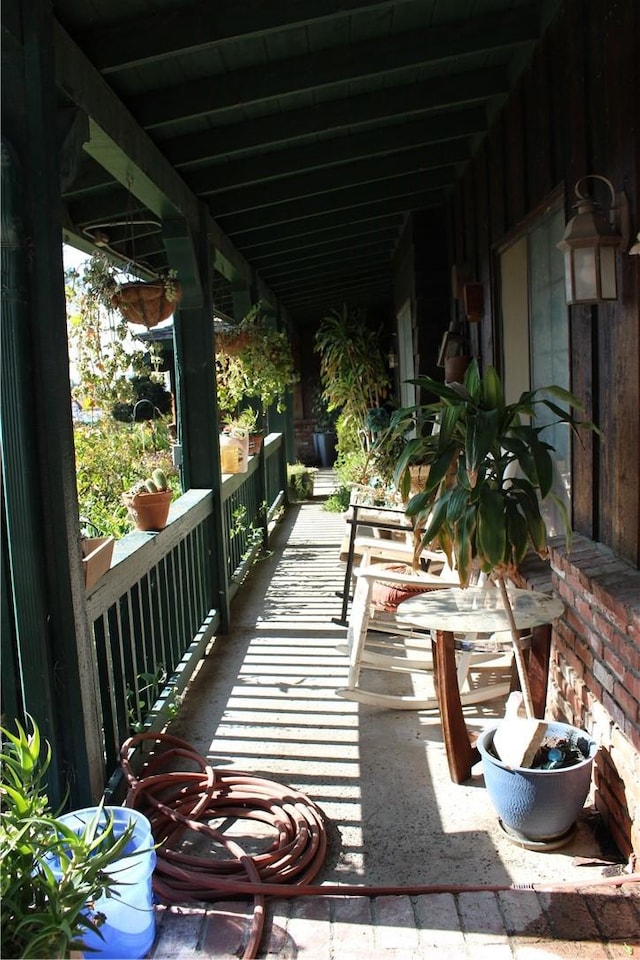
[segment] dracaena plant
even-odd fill
[[[489,367],[482,377],[475,359],[466,372],[463,384],[445,385],[426,376],[415,381],[422,389],[438,397],[436,401],[410,411],[398,411],[394,427],[404,431],[411,416],[424,435],[408,441],[397,464],[394,478],[406,497],[409,486],[409,464],[418,460],[430,466],[424,489],[409,500],[407,510],[421,533],[421,546],[438,545],[445,553],[451,565],[457,568],[462,587],[468,585],[474,571],[482,571],[499,586],[508,614],[510,610],[505,581],[514,574],[530,547],[543,558],[547,552],[547,528],[541,512],[541,502],[548,498],[556,502],[569,543],[571,530],[565,503],[552,491],[554,472],[553,446],[543,437],[549,425],[536,423],[536,412],[541,406],[552,413],[555,423],[565,423],[575,434],[580,429],[597,429],[591,421],[577,419],[571,411],[584,409],[576,397],[562,387],[550,386],[522,393],[517,403],[506,403],[502,384],[494,367]]]

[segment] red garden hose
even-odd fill
[[[121,748],[121,763],[129,788],[125,805],[138,809],[148,817],[158,849],[153,881],[155,894],[165,903],[183,903],[190,900],[207,901],[252,896],[254,900],[253,923],[243,958],[250,960],[256,956],[263,930],[265,896],[289,897],[306,895],[343,896],[421,895],[430,893],[495,892],[511,890],[534,890],[539,891],[574,890],[588,886],[618,885],[640,881],[640,874],[630,874],[582,883],[499,885],[416,885],[404,886],[310,885],[324,863],[327,841],[323,813],[307,796],[277,782],[238,771],[215,769],[183,740],[165,734],[147,733],[130,737]],[[216,819],[257,821],[274,831],[275,837],[265,852],[249,856],[237,843],[209,824]],[[144,739],[157,745],[138,778],[131,769],[132,752]],[[185,834],[194,835],[188,849],[193,850],[201,838],[209,842],[206,853],[185,852]],[[177,760],[186,761],[196,770],[169,769]]]

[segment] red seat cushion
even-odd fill
[[[375,581],[372,588],[372,606],[377,610],[384,612],[394,613],[401,602],[414,596],[434,589],[432,584],[421,586],[415,583],[409,584],[401,584],[387,583]],[[415,571],[409,566],[405,564],[381,565],[382,570],[409,575],[415,575]]]

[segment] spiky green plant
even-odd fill
[[[578,399],[564,388],[550,386],[522,393],[517,403],[506,404],[502,385],[495,368],[489,367],[482,378],[475,359],[467,370],[463,384],[446,385],[425,376],[414,382],[439,399],[412,411],[398,411],[394,423],[397,431],[406,431],[408,419],[414,418],[422,435],[408,441],[395,469],[395,481],[406,497],[410,488],[409,464],[418,460],[431,466],[423,491],[409,499],[407,510],[421,534],[420,547],[438,545],[458,572],[462,586],[467,586],[474,571],[483,571],[500,589],[511,625],[517,657],[517,636],[506,589],[506,579],[513,576],[530,547],[543,558],[547,553],[547,529],[540,508],[546,497],[556,502],[569,543],[572,531],[564,502],[552,492],[554,471],[553,446],[542,437],[549,424],[536,424],[536,410],[542,405],[554,415],[555,423],[565,423],[575,434],[580,429],[598,430],[590,420],[577,420],[570,411],[584,409]]]
[[[29,717],[31,729],[28,733],[18,722],[15,735],[2,726],[0,730],[2,741],[0,795],[0,891],[2,903],[0,954],[8,958],[51,958],[68,957],[70,950],[82,950],[82,934],[87,929],[98,930],[102,917],[97,914],[90,915],[90,904],[113,889],[114,883],[108,872],[109,865],[122,858],[133,833],[133,826],[129,827],[117,839],[114,835],[112,819],[100,807],[78,835],[51,812],[46,793],[46,777],[51,758],[51,746],[41,740],[37,725]]]

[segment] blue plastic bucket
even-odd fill
[[[86,950],[86,957],[108,958],[108,960],[140,960],[149,952],[155,937],[155,914],[153,909],[152,874],[157,859],[149,820],[137,810],[123,807],[105,807],[104,823],[106,827],[106,813],[113,819],[113,834],[116,839],[123,835],[130,823],[134,823],[134,832],[124,851],[125,855],[121,861],[115,861],[106,870],[114,882],[111,897],[101,896],[92,907],[92,912],[101,912],[107,919],[100,927],[101,936],[91,930],[84,931],[82,937]],[[74,811],[59,818],[68,827],[79,834],[95,816],[97,807]]]

